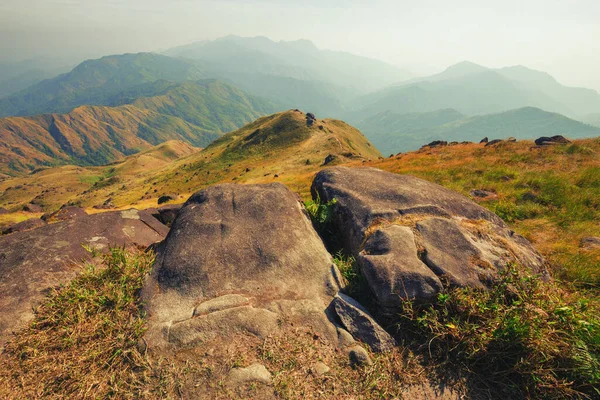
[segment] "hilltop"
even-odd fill
[[[144,169],[133,168],[140,156],[153,157],[156,153],[161,154],[164,147],[160,146],[147,152],[130,156],[119,162],[103,167],[84,167],[68,166],[46,169],[28,176],[0,182],[0,206],[16,211],[32,201],[43,206],[47,210],[54,210],[67,203],[90,207],[103,204],[108,198],[118,207],[136,205],[140,207],[156,205],[156,199],[164,194],[172,193],[187,194],[201,187],[218,182],[259,183],[278,181],[284,183],[307,196],[308,190],[306,183],[314,172],[321,169],[328,157],[328,165],[334,165],[355,159],[362,160],[377,158],[381,155],[358,130],[340,121],[328,119],[318,119],[308,124],[307,115],[300,111],[288,111],[260,118],[236,131],[224,135],[201,151],[190,154],[175,152],[168,153],[181,155],[168,164],[147,162]]]
[[[165,81],[157,81],[132,90],[120,92],[115,101],[124,105],[111,107],[105,106],[81,106],[66,114],[49,114],[30,117],[16,117],[0,118],[0,172],[9,175],[28,172],[40,167],[64,164],[87,165],[98,165],[105,164],[169,140],[182,140],[194,146],[205,147],[222,134],[236,129],[262,115],[267,114],[273,110],[273,106],[268,102],[249,95],[228,83],[212,80],[177,83]]]

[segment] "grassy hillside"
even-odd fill
[[[12,117],[0,119],[0,173],[11,174],[27,172],[39,167],[71,163],[78,165],[101,165],[169,140],[182,140],[192,145],[204,147],[224,133],[235,129],[272,110],[270,103],[248,95],[229,84],[212,80],[204,80],[195,82],[176,83],[161,81],[120,94],[119,100],[132,103],[115,107],[95,106],[79,107],[67,114],[55,114],[30,117]],[[153,95],[150,97],[131,97],[141,93]]]
[[[145,163],[145,168],[132,167],[132,160],[139,158],[140,154],[127,157],[124,161],[103,167],[83,167],[67,166],[47,169],[27,176],[0,182],[0,206],[15,212],[34,199],[48,209],[56,209],[69,202],[89,207],[100,204],[110,198],[116,206],[136,205],[141,208],[155,206],[158,196],[168,193],[190,194],[205,186],[219,182],[257,183],[278,181],[289,185],[306,196],[309,192],[308,183],[315,172],[321,168],[327,156],[331,154],[336,157],[332,164],[346,162],[355,158],[359,160],[377,158],[381,155],[358,130],[340,121],[332,120],[319,120],[309,127],[304,113],[297,111],[288,111],[259,119],[234,132],[225,135],[200,152],[192,154],[171,163]]]
[[[70,72],[48,80],[43,81],[31,87],[0,100],[0,116],[18,116],[33,115],[45,113],[64,113],[82,105],[110,105],[111,98],[123,91],[143,84],[160,80],[165,80],[177,82],[207,78],[206,74],[196,63],[150,53],[138,53],[103,57],[97,60],[89,60],[82,63]]]
[[[480,141],[484,136],[490,139],[513,137],[520,139],[535,139],[542,136],[561,135],[572,138],[600,137],[600,129],[568,118],[556,113],[551,113],[532,107],[527,107],[502,113],[470,117],[466,117],[453,110],[441,110],[429,113],[422,113],[400,114],[390,112],[382,113],[366,119],[357,125],[380,151],[387,154],[415,150],[423,145],[435,140],[456,141]]]

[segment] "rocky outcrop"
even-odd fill
[[[23,327],[33,317],[32,308],[44,297],[44,293],[51,288],[66,283],[76,276],[81,270],[80,262],[91,257],[82,245],[101,251],[107,251],[111,245],[120,246],[130,245],[146,247],[164,238],[169,230],[149,214],[135,210],[128,211],[101,213],[47,225],[43,221],[39,220],[45,226],[29,231],[15,233],[0,237],[0,307],[3,311],[0,315],[0,346],[5,341],[10,332]]]
[[[373,318],[366,309],[355,300],[341,293],[334,298],[332,305],[337,315],[346,329],[355,337],[370,346],[373,351],[378,352],[382,352],[391,351],[395,345],[395,341]]]
[[[538,146],[545,146],[563,144],[567,144],[571,143],[569,140],[560,135],[555,135],[557,136],[547,137],[541,137],[535,140],[535,144]]]
[[[337,339],[337,330],[326,315],[325,310],[339,289],[340,278],[329,254],[304,213],[296,196],[283,185],[275,183],[267,185],[237,185],[229,184],[213,186],[196,193],[185,203],[164,243],[159,247],[153,275],[147,281],[143,293],[150,319],[150,328],[146,337],[151,348],[190,347],[225,339],[230,341],[252,337],[263,338],[277,332],[280,321],[288,321],[297,326],[307,326],[335,343]]]
[[[360,267],[384,314],[394,315],[403,299],[429,300],[441,290],[444,284],[456,286],[484,287],[496,278],[498,272],[511,262],[517,262],[539,273],[545,272],[545,261],[525,239],[511,231],[499,217],[465,197],[435,184],[410,176],[393,174],[372,168],[333,167],[320,172],[315,178],[312,187],[313,197],[325,202],[336,199],[333,209],[333,223],[347,251],[356,257]]]

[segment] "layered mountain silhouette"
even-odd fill
[[[44,166],[70,163],[78,165],[101,165],[169,140],[180,140],[194,146],[204,147],[220,136],[272,111],[273,107],[270,103],[249,95],[229,84],[213,80],[203,80],[180,83],[158,81],[133,91],[125,91],[114,98],[124,105],[112,107],[104,106],[81,106],[66,114],[46,114],[29,117],[9,117],[0,119],[0,172],[7,174],[22,173]],[[138,94],[151,94],[150,96],[136,97]]]
[[[456,141],[478,141],[485,137],[503,139],[509,137],[520,139],[534,139],[541,136],[549,136],[560,135],[581,138],[600,136],[600,128],[589,125],[566,117],[560,114],[547,112],[533,107],[525,107],[505,112],[478,116],[466,116],[453,109],[447,109],[424,113],[417,113],[399,114],[390,111],[378,114],[364,120],[358,126],[366,135],[373,144],[385,154],[409,151],[417,149],[423,145],[435,140]]]

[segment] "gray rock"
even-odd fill
[[[372,365],[372,361],[369,355],[365,349],[359,346],[355,346],[350,349],[348,353],[350,364],[353,368],[360,367],[368,366]]]
[[[344,348],[355,344],[356,342],[350,333],[344,329],[340,327],[337,327],[338,341],[338,345],[340,348]]]
[[[320,362],[315,363],[312,369],[312,371],[315,376],[322,376],[326,374],[330,371],[330,369],[325,363],[318,361]]]
[[[245,368],[233,368],[230,372],[228,378],[228,384],[232,386],[240,386],[249,383],[253,382],[257,382],[266,384],[270,384],[272,381],[272,374],[268,371],[264,365],[257,363]]]
[[[150,319],[150,328],[147,334],[147,339],[151,347],[192,346],[221,337],[231,340],[238,334],[264,337],[277,331],[279,321],[285,320],[297,326],[309,326],[336,343],[337,335],[335,327],[328,319],[324,311],[340,287],[331,258],[306,216],[296,196],[283,185],[274,183],[267,185],[240,185],[228,184],[209,187],[193,195],[181,209],[164,243],[159,247],[153,275],[146,283],[143,293]]]
[[[405,226],[392,225],[377,231],[368,237],[358,259],[362,271],[385,314],[393,314],[400,306],[403,299],[430,299],[442,290],[442,283],[434,272],[418,258],[418,252],[415,242],[415,237],[411,229]]]
[[[0,207],[0,215],[8,214],[10,212],[7,209]]]
[[[0,307],[3,311],[0,315],[0,346],[11,332],[22,327],[33,318],[32,308],[43,298],[46,290],[67,283],[81,271],[81,261],[89,260],[90,255],[81,245],[88,246],[102,252],[108,251],[109,246],[148,246],[163,239],[169,230],[147,213],[135,210],[102,213],[47,225],[41,219],[44,226],[30,231],[14,233],[10,235],[0,237]]]
[[[365,308],[353,299],[341,293],[340,293],[333,299],[333,306],[337,315],[346,329],[355,337],[367,344],[374,352],[382,352],[391,351],[396,344],[394,339],[373,319]]]
[[[456,286],[483,287],[482,281],[489,281],[492,277],[493,265],[484,259],[480,251],[465,235],[456,222],[450,220],[438,218],[432,218],[417,223],[417,230],[421,234],[426,251],[424,257],[424,261],[435,274],[448,280],[451,285]]]
[[[505,223],[496,215],[462,195],[430,182],[410,176],[390,173],[373,168],[332,167],[319,172],[312,183],[311,191],[314,199],[318,196],[323,202],[328,202],[335,198],[337,202],[334,206],[334,222],[346,243],[346,247],[356,255],[360,252],[366,231],[382,221],[391,222],[410,215],[426,215],[448,217],[456,215],[473,220],[484,220],[505,228]]]
[[[557,136],[549,137],[541,137],[535,140],[535,144],[539,146],[544,146],[562,144],[567,144],[572,142],[560,135],[555,135]]]
[[[410,176],[393,174],[371,168],[334,167],[318,172],[311,189],[314,198],[319,197],[323,203],[335,199],[332,222],[347,252],[354,255],[380,307],[379,312],[390,317],[396,314],[403,299],[411,298],[420,301],[427,301],[436,295],[443,287],[442,283],[461,286],[482,287],[489,284],[508,263],[515,262],[544,275],[546,268],[545,261],[527,240],[511,231],[499,217],[465,197],[435,184]]]
[[[485,137],[478,143],[483,144],[488,143],[489,141],[488,137],[487,136]]]

